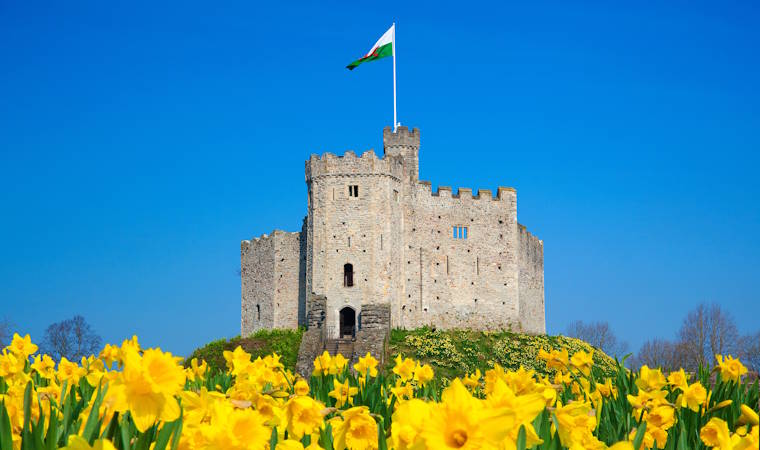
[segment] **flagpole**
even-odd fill
[[[395,31],[395,21],[392,26],[393,26],[392,40],[393,62],[393,103],[394,113],[393,128],[394,134],[397,130],[397,117],[396,94],[396,54]]]

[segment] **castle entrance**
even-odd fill
[[[350,338],[355,337],[356,325],[356,314],[353,308],[349,307],[345,307],[340,310],[339,338]]]

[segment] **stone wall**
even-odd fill
[[[250,241],[241,241],[241,335],[246,336],[261,328],[274,328],[274,279],[275,275],[274,264],[274,240],[270,235],[265,235],[260,238],[255,238]]]
[[[543,263],[543,242],[535,236],[528,232],[524,226],[519,225],[519,295],[521,331],[533,334],[542,334],[546,333],[545,324],[544,270]]]
[[[325,316],[326,300],[324,296],[311,295],[308,302],[309,308],[307,315],[307,329],[303,334],[299,349],[296,367],[296,372],[308,380],[313,370],[313,361],[322,351],[324,343],[324,322]]]
[[[385,364],[387,357],[387,347],[389,338],[390,326],[390,305],[385,304],[381,305],[364,305],[362,309],[361,323],[361,327],[356,336],[356,340],[354,346],[354,353],[357,357],[362,357],[369,353],[379,360],[381,364]]]
[[[442,328],[509,329],[517,325],[519,311],[518,294],[516,192],[511,188],[498,188],[496,197],[490,190],[479,190],[475,196],[470,189],[461,188],[454,195],[449,187],[441,187],[433,193],[429,182],[419,182],[405,214],[404,278],[405,294],[394,307],[393,325],[403,328],[415,328],[425,325]],[[461,234],[455,236],[455,227],[462,229]]]
[[[272,234],[242,242],[241,247],[241,335],[246,336],[262,328],[296,328],[305,322],[305,257],[302,253],[301,233],[297,232],[293,233],[276,230]]]

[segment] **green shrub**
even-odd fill
[[[432,365],[438,377],[450,379],[471,373],[478,369],[482,371],[492,368],[497,363],[507,369],[516,370],[520,367],[535,371],[540,375],[548,375],[544,362],[537,357],[539,349],[549,350],[567,348],[570,355],[580,350],[588,352],[594,351],[593,359],[596,367],[606,374],[613,374],[616,369],[614,360],[599,350],[580,340],[563,336],[530,335],[507,332],[485,332],[465,330],[434,330],[428,327],[413,330],[392,330],[390,354],[394,356],[400,353]],[[389,361],[389,366],[393,366],[393,361]]]
[[[223,351],[233,351],[237,346],[241,346],[245,351],[251,354],[253,359],[266,356],[274,352],[281,356],[281,361],[287,370],[294,370],[303,331],[301,328],[284,330],[280,329],[270,330],[261,330],[245,338],[238,336],[232,338],[213,341],[193,351],[184,363],[187,368],[193,358],[206,361],[212,373],[218,370],[225,371],[227,366],[223,355]]]

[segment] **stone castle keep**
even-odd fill
[[[389,328],[415,328],[426,325],[440,329],[463,328],[486,330],[510,330],[536,334],[545,333],[543,255],[543,243],[517,221],[516,190],[500,186],[494,195],[490,190],[459,189],[456,193],[443,185],[434,191],[430,182],[419,180],[420,130],[401,127],[394,133],[388,126],[383,132],[384,155],[378,156],[371,150],[358,155],[348,150],[343,157],[332,154],[313,155],[305,162],[305,179],[308,193],[307,212],[300,232],[278,231],[241,243],[242,308],[241,332],[244,336],[263,328],[292,328],[308,326],[313,342],[305,334],[301,352],[315,353],[330,340],[350,338],[360,347],[352,349],[363,355],[361,342],[386,339]],[[369,330],[386,330],[373,338]],[[364,347],[383,344],[370,342]]]

